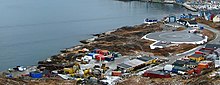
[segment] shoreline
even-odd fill
[[[146,50],[146,48],[148,49],[149,47],[144,47],[145,50],[143,51],[142,45],[143,46],[147,46],[148,44],[152,44],[152,42],[144,40],[139,39],[140,36],[143,36],[143,34],[149,34],[149,33],[161,31],[162,27],[159,26],[164,25],[160,20],[158,23],[149,25],[145,24],[141,24],[132,26],[126,26],[120,27],[116,29],[98,34],[93,34],[93,37],[84,40],[78,41],[81,42],[79,45],[72,46],[68,48],[61,50],[60,51],[57,55],[51,56],[44,60],[41,61],[46,61],[49,59],[57,58],[60,59],[67,58],[65,57],[69,54],[67,53],[73,53],[76,51],[78,51],[84,48],[89,48],[89,50],[95,49],[97,47],[102,49],[105,48],[110,48],[108,49],[103,49],[106,50],[113,49],[113,50],[110,51],[114,51],[118,52],[117,48],[115,51],[114,46],[121,48],[123,48],[127,50],[121,50],[120,53],[123,53],[123,55],[126,55],[126,53],[131,53],[131,54],[128,55],[131,56],[133,51],[134,52],[133,54],[135,54],[135,52],[147,52],[154,53],[154,52],[159,53],[164,53],[164,52],[169,50],[170,49],[162,50],[160,48],[158,52],[155,52],[159,49],[152,51]],[[197,48],[199,46],[197,45],[184,45],[181,47],[187,47],[186,51],[183,51],[183,55],[188,49],[192,50]],[[128,50],[126,48],[127,45],[127,47],[131,46],[131,49]],[[39,66],[39,65],[40,60],[37,65],[35,66]],[[101,45],[98,44],[103,44],[103,48]],[[172,50],[171,52],[167,52],[169,53],[173,53]],[[131,37],[134,35],[135,35],[135,37]],[[118,39],[122,39],[120,40],[118,42]],[[147,45],[144,44],[147,43]],[[63,65],[64,67],[66,66],[64,65]],[[145,31],[147,32],[142,32]],[[127,38],[130,37],[132,38]],[[137,44],[139,45],[135,45],[136,44]],[[104,46],[107,45],[106,47]],[[62,59],[61,61],[63,62]],[[68,62],[71,63],[73,62]],[[136,48],[134,47],[136,46]],[[129,50],[133,50],[131,51]],[[124,51],[124,53],[122,52]],[[152,30],[154,31],[151,31]],[[129,37],[126,37],[127,36]],[[139,40],[141,41],[138,41]],[[108,42],[105,42],[106,41]],[[123,43],[124,42],[126,43]],[[132,43],[133,42],[135,43]]]
[[[159,2],[147,0],[139,0],[143,2],[155,3],[168,4],[179,5],[193,12],[198,12],[198,10],[192,7],[191,6],[186,4],[187,3],[183,3],[169,2]]]

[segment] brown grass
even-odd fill
[[[201,17],[197,18],[196,17],[196,22],[200,23],[205,24],[213,28],[220,30],[220,23],[215,23],[211,21],[208,21]]]
[[[214,40],[216,36],[216,34],[209,30],[205,29],[204,30],[203,29],[201,33],[204,34],[202,35],[208,36],[208,41]]]
[[[179,27],[175,30],[177,31],[181,31],[187,29],[183,27]]]

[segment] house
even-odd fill
[[[188,56],[189,58],[198,62],[204,60],[205,59],[203,55],[204,54],[194,54],[190,56]]]
[[[146,62],[145,64],[147,64],[145,65],[151,64],[156,62],[157,58],[150,57],[146,56],[142,56],[144,57],[140,57],[136,59]]]
[[[216,15],[213,19],[213,22],[220,22],[220,14]]]
[[[201,61],[198,65],[198,67],[196,68],[202,69],[206,69],[214,67],[214,65],[213,61]]]
[[[192,21],[187,21],[186,25],[187,27],[198,28],[198,25],[196,21],[190,20]]]
[[[144,72],[143,76],[145,77],[156,78],[171,78],[171,75],[168,73],[167,73],[160,71],[148,71]]]
[[[117,69],[127,72],[139,69],[145,66],[146,66],[144,61],[138,60],[139,59],[134,59],[132,60],[126,61],[117,65]]]

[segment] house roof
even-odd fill
[[[118,67],[125,68],[129,68],[138,66],[145,63],[145,62],[137,59],[133,59],[133,60],[122,62],[124,63],[118,64]]]
[[[203,56],[203,54],[194,54],[189,57],[194,57],[198,58]]]
[[[186,62],[181,60],[177,60],[171,65],[182,65],[186,64]]]
[[[117,65],[117,66],[121,68],[128,68],[133,67],[126,64],[122,63]]]
[[[181,60],[177,60],[171,65],[178,65],[176,66],[181,65],[199,65],[195,62],[193,62],[189,60],[183,60],[185,61]]]
[[[195,62],[187,62],[187,65],[195,65],[195,66],[199,64]]]
[[[146,62],[136,59],[132,59],[134,60],[127,61],[123,63],[126,64],[130,66],[135,67],[139,65],[144,64]]]
[[[206,48],[210,48],[215,49],[220,48],[220,44],[208,44],[204,47]]]
[[[186,67],[174,66],[173,69],[177,69],[182,71],[186,71],[190,69]]]
[[[158,71],[147,71],[144,73],[148,73],[161,75],[166,75],[169,74],[164,72]]]

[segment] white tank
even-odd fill
[[[164,68],[165,71],[171,71],[173,67],[172,65],[165,65]]]

